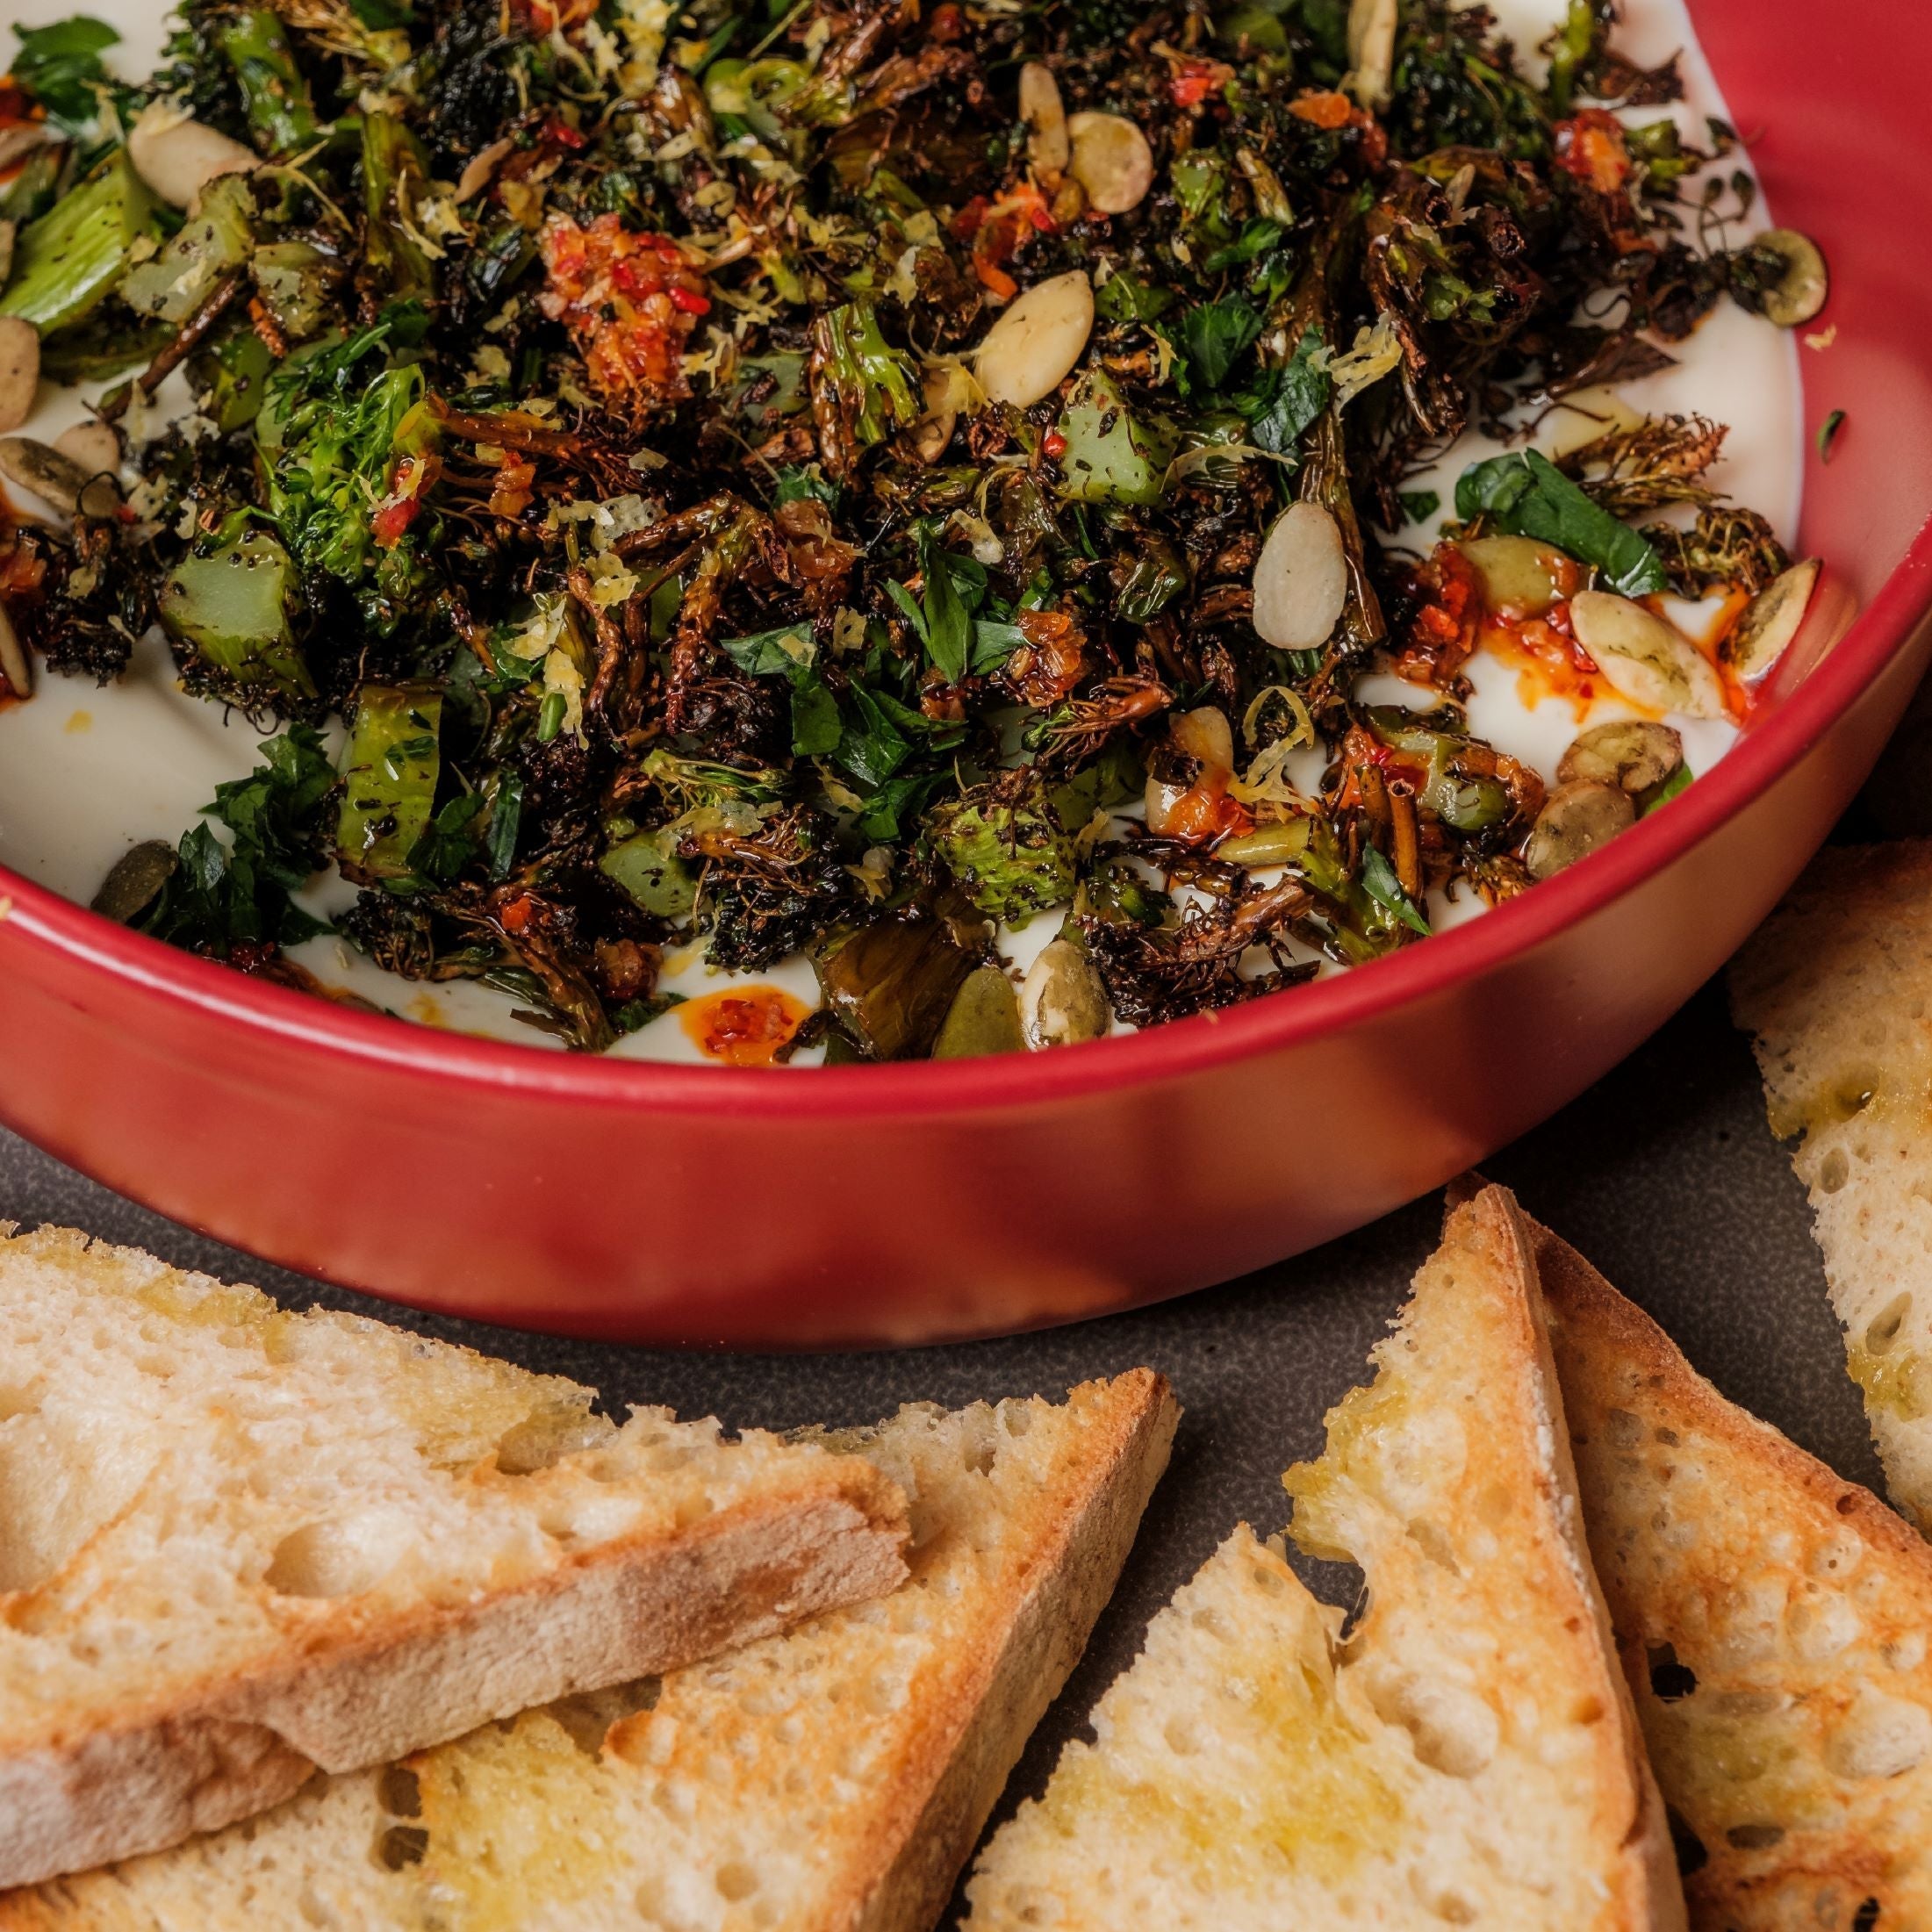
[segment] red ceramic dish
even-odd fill
[[[72,1163],[176,1218],[283,1263],[401,1301],[487,1320],[643,1342],[787,1347],[918,1343],[1091,1315],[1222,1279],[1338,1235],[1435,1186],[1548,1116],[1632,1049],[1718,967],[1785,889],[1868,772],[1932,650],[1932,147],[1920,83],[1932,25],[1892,0],[1846,0],[1827,16],[1797,0],[1691,0],[1702,37],[1779,219],[1818,236],[1835,267],[1831,348],[1804,353],[1808,425],[1847,413],[1829,466],[1809,461],[1803,544],[1828,559],[1829,599],[1799,649],[1814,660],[1848,612],[1859,614],[1837,643],[1685,797],[1524,900],[1354,974],[1142,1036],[1029,1058],[787,1074],[571,1059],[367,1017],[244,978],[124,931],[0,869],[0,1117]]]

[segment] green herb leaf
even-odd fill
[[[721,647],[747,675],[793,674],[801,666],[809,666],[815,652],[809,624],[797,622],[758,633],[722,640]]]
[[[966,672],[973,640],[972,623],[965,603],[960,597],[952,565],[960,560],[952,558],[941,547],[929,526],[920,530],[919,550],[924,582],[923,600],[926,652],[951,684],[958,684]]]
[[[1204,273],[1214,274],[1253,260],[1275,248],[1285,232],[1280,223],[1261,217],[1246,221],[1236,242],[1210,253],[1201,265]]]
[[[822,681],[808,673],[794,679],[791,700],[792,750],[797,757],[815,757],[835,752],[842,742],[844,729],[837,699]]]
[[[1415,932],[1426,937],[1431,932],[1430,925],[1401,886],[1390,862],[1378,849],[1371,845],[1363,851],[1361,885],[1369,897]]]
[[[1015,624],[978,619],[973,624],[973,641],[970,665],[974,673],[983,674],[999,668],[1025,641],[1024,633]]]
[[[1174,290],[1146,284],[1130,271],[1117,270],[1095,293],[1095,311],[1102,320],[1117,324],[1154,320],[1166,312],[1178,298]]]
[[[521,773],[507,766],[501,771],[492,800],[486,845],[491,877],[499,880],[508,877],[514,867],[525,784]]]
[[[1314,358],[1324,344],[1319,332],[1311,327],[1305,332],[1288,365],[1275,372],[1271,391],[1260,413],[1253,417],[1251,434],[1257,446],[1280,456],[1295,455],[1301,438],[1328,406],[1333,384],[1325,370],[1315,365]]]
[[[1847,419],[1847,413],[1842,409],[1835,409],[1825,418],[1817,433],[1816,445],[1821,463],[1828,463],[1835,441]]]
[[[1683,794],[1693,781],[1694,775],[1687,763],[1681,763],[1674,772],[1645,798],[1639,811],[1639,817],[1648,816]]]
[[[14,26],[19,47],[11,67],[11,77],[47,109],[49,115],[71,129],[91,122],[99,109],[97,90],[109,82],[99,54],[121,39],[116,29],[90,16],[79,15],[40,28]]]
[[[1217,391],[1261,333],[1264,320],[1250,304],[1237,296],[1210,304],[1199,305],[1189,311],[1182,321],[1184,345],[1191,368],[1206,387]]]
[[[1441,506],[1441,499],[1439,492],[1433,491],[1398,492],[1397,499],[1408,521],[1417,524],[1426,523],[1437,515]]]
[[[857,725],[846,724],[834,754],[837,765],[862,785],[880,786],[896,772],[910,753],[910,746],[873,695],[864,686],[855,682],[849,689],[853,708],[858,719]]]
[[[1465,522],[1482,514],[1505,534],[1529,536],[1551,544],[1601,571],[1612,588],[1627,598],[1663,593],[1669,588],[1669,575],[1654,549],[1641,535],[1611,515],[1539,453],[1531,449],[1472,464],[1458,478],[1456,512]]]

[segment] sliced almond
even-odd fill
[[[1746,685],[1756,684],[1770,672],[1798,634],[1812,600],[1821,568],[1821,559],[1806,558],[1791,566],[1751,600],[1720,647],[1720,657],[1732,673]]]
[[[1018,93],[1020,117],[1029,128],[1028,157],[1037,174],[1052,176],[1067,171],[1071,152],[1067,121],[1058,85],[1051,71],[1041,62],[1029,61],[1021,68]]]
[[[1314,650],[1325,643],[1346,608],[1348,584],[1347,557],[1339,527],[1330,512],[1313,503],[1299,502],[1290,506],[1271,528],[1254,568],[1253,624],[1256,631],[1270,646],[1290,650]]]
[[[1153,184],[1154,169],[1152,148],[1138,124],[1124,117],[1101,112],[1078,112],[1067,122],[1072,149],[1068,170],[1080,183],[1093,211],[1103,214],[1124,213],[1139,205]]]
[[[0,476],[68,515],[81,514],[95,517],[110,516],[120,503],[119,489],[109,478],[95,476],[73,458],[37,440],[17,435],[0,436]]]
[[[1023,291],[997,319],[977,351],[974,373],[989,399],[1025,409],[1052,393],[1078,363],[1092,330],[1095,312],[1093,290],[1084,270],[1074,269]]]
[[[39,334],[32,324],[18,317],[0,317],[0,433],[10,433],[18,428],[32,413],[40,380],[40,359]]]
[[[31,661],[4,607],[0,607],[0,678],[4,678],[13,696],[24,700],[32,696],[33,686]]]
[[[485,147],[469,161],[457,182],[456,194],[458,202],[465,201],[480,193],[490,185],[502,162],[515,149],[514,137],[506,136]]]
[[[206,183],[223,174],[252,170],[259,165],[259,157],[250,149],[161,101],[145,109],[128,134],[127,154],[139,176],[162,199],[178,209],[190,209]]]
[[[1603,592],[1583,592],[1571,600],[1569,607],[1574,635],[1614,689],[1627,700],[1652,708],[1695,717],[1720,718],[1726,715],[1723,688],[1713,667],[1675,628],[1631,600]]]
[[[11,219],[0,219],[0,289],[4,289],[10,277],[18,230],[17,223]]]
[[[1343,84],[1359,104],[1372,111],[1389,100],[1398,19],[1398,0],[1352,0],[1347,24],[1347,44],[1352,70]]]

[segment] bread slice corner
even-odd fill
[[[1537,1228],[1538,1253],[1591,1546],[1655,1772],[1674,1820],[1694,1924],[1742,1932],[1878,1932],[1932,1925],[1932,1548],[1875,1496],[1842,1479],[1772,1427],[1727,1400],[1691,1367],[1665,1333],[1556,1236]]]
[[[58,1230],[0,1237],[0,1884],[22,1884],[169,1844],[281,1801],[314,1773],[384,1761],[538,1702],[669,1668],[895,1586],[904,1576],[905,1500],[894,1482],[859,1458],[638,1410],[621,1427],[592,1411],[593,1391],[360,1317],[283,1311],[264,1296]]]
[[[910,1577],[898,1591],[658,1678],[537,1709],[382,1770],[319,1780],[274,1812],[168,1851],[0,1897],[0,1932],[370,1932],[435,1926],[442,1932],[929,1932],[1031,1731],[1067,1676],[1113,1586],[1170,1447],[1178,1411],[1163,1377],[1140,1370],[1076,1388],[1064,1403],[1018,1399],[952,1411],[915,1404],[877,1428],[820,1437],[833,1455],[859,1454],[896,1480],[911,1500]]]
[[[1927,1096],[1932,1090],[1932,841],[1914,840],[1869,847],[1827,847],[1732,964],[1729,980],[1736,1021],[1753,1035],[1774,1132],[1797,1138],[1792,1164],[1807,1188],[1832,1305],[1844,1328],[1849,1370],[1859,1384],[1892,1499],[1922,1528],[1932,1530],[1932,1132],[1928,1132]]]
[[[1523,1221],[1509,1196],[1493,1188],[1451,1213],[1442,1246],[1418,1276],[1412,1300],[1375,1354],[1376,1378],[1330,1414],[1327,1454],[1289,1472],[1296,1536],[1322,1555],[1353,1558],[1366,1572],[1367,1607],[1353,1628],[1308,1593],[1275,1546],[1239,1528],[1151,1625],[1142,1655],[1096,1706],[1094,1742],[1068,1745],[1042,1799],[1024,1805],[983,1853],[971,1882],[969,1932],[1092,1932],[1123,1925],[1252,1932],[1289,1925],[1493,1925],[1576,1932],[1681,1927],[1684,1910],[1664,1827],[1578,1526],[1572,1470]]]

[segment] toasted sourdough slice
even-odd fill
[[[952,1412],[915,1405],[877,1430],[824,1439],[892,1472],[912,1498],[911,1579],[896,1593],[627,1691],[529,1713],[392,1767],[317,1783],[271,1814],[157,1856],[0,1899],[0,1932],[928,1932],[1030,1732],[1067,1677],[1112,1588],[1169,1449],[1177,1412],[1163,1379],[1145,1370],[1075,1389],[1065,1404],[1016,1400]]]
[[[1539,1257],[1591,1545],[1661,1788],[1678,1822],[1693,1924],[1717,1932],[1912,1932],[1932,1923],[1932,1549],[1885,1505],[1723,1397],[1692,1369],[1666,1335],[1555,1237],[1539,1229]]]
[[[904,1577],[905,1502],[895,1483],[861,1460],[758,1434],[727,1442],[714,1423],[679,1424],[665,1411],[637,1411],[621,1429],[590,1413],[591,1390],[361,1318],[283,1312],[262,1296],[61,1232],[18,1236],[0,1224],[0,1883],[23,1883],[169,1844],[281,1801],[313,1772],[379,1763],[543,1700],[693,1661],[831,1605],[882,1594]]]
[[[970,1932],[1151,1927],[1246,1932],[1289,1927],[1469,1925],[1576,1932],[1683,1925],[1683,1906],[1663,1825],[1581,1537],[1560,1408],[1521,1219],[1509,1196],[1492,1189],[1454,1213],[1394,1333],[1376,1349],[1377,1378],[1332,1411],[1324,1459],[1289,1471],[1296,1537],[1321,1555],[1353,1555],[1367,1573],[1368,1610],[1345,1641],[1340,1613],[1310,1597],[1276,1548],[1239,1529],[1151,1626],[1143,1655],[1097,1706],[1095,1744],[1070,1743],[1041,1801],[1026,1803],[985,1850],[970,1884]]]
[[[1792,1163],[1808,1189],[1833,1306],[1846,1331],[1849,1368],[1860,1385],[1892,1498],[1923,1528],[1932,1529],[1932,843],[1826,849],[1733,964],[1730,986],[1737,1021],[1754,1034],[1774,1132],[1801,1137]]]

